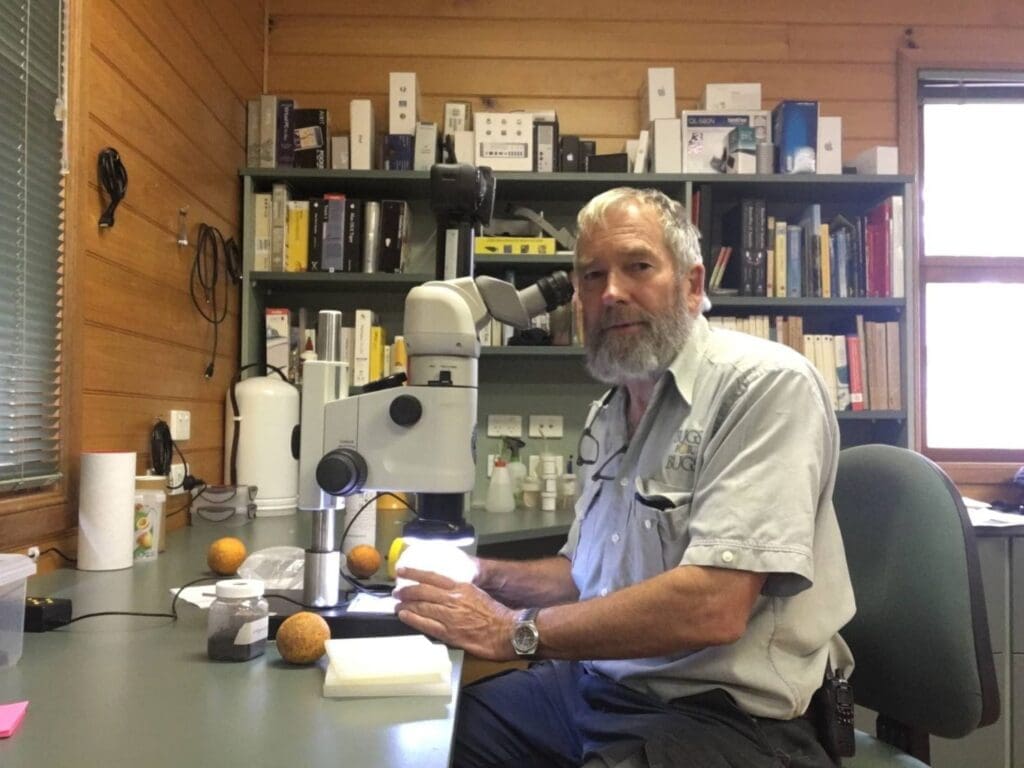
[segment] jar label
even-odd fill
[[[268,637],[269,625],[269,617],[264,617],[256,620],[247,622],[241,626],[236,634],[234,641],[234,645],[249,645],[264,640]]]

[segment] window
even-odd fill
[[[0,493],[50,485],[60,479],[60,350],[62,303],[62,241],[63,199],[61,181],[63,126],[55,110],[62,92],[63,38],[61,0],[0,0],[0,155],[0,382]]]
[[[1024,73],[946,72],[921,70],[918,82],[922,177],[921,268],[923,323],[923,435],[925,451],[937,458],[986,461],[1017,460],[1024,455],[1024,406],[1019,395],[1024,385],[1024,358],[1020,340],[1024,329],[1024,238],[1021,234],[1020,184],[1024,176],[1024,154],[1012,145],[1024,120]]]

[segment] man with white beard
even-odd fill
[[[462,692],[453,762],[455,766],[577,766],[589,761],[606,766],[787,766],[809,768],[833,764],[816,737],[808,709],[828,666],[848,669],[852,660],[837,632],[855,612],[852,591],[831,499],[839,449],[838,427],[823,380],[803,356],[779,344],[708,326],[698,236],[681,205],[657,191],[621,188],[602,193],[580,211],[573,277],[584,320],[588,370],[612,388],[591,407],[578,447],[583,483],[568,541],[555,557],[531,561],[479,560],[473,584],[460,584],[437,574],[412,570],[399,573],[419,583],[396,592],[401,621],[486,660],[539,659],[529,667],[474,683]]]

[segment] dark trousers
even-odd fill
[[[737,707],[730,695],[719,689],[663,704],[604,677],[587,672],[579,662],[540,662],[525,670],[514,670],[474,683],[463,690],[457,719],[453,765],[457,768],[511,766],[518,768],[575,767],[596,759],[610,767],[628,758],[654,768],[834,768],[818,741],[809,720],[782,721],[751,717]]]

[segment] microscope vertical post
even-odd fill
[[[304,573],[304,604],[324,608],[337,605],[340,597],[341,552],[336,548],[336,510],[344,508],[344,499],[323,492],[315,478],[317,464],[324,452],[323,438],[324,430],[323,412],[325,404],[348,395],[348,365],[340,360],[340,342],[341,312],[326,310],[319,314],[317,339],[318,359],[304,363],[301,420],[299,482],[299,510],[311,513],[312,541],[305,554]]]

